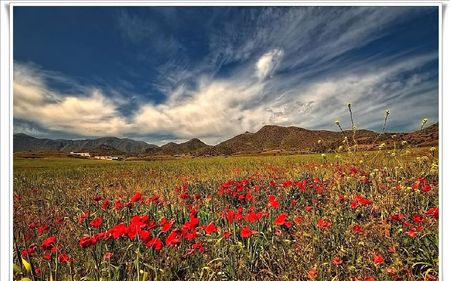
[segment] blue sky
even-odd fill
[[[348,128],[347,103],[352,102],[357,128],[381,130],[385,108],[391,112],[387,127],[389,131],[417,130],[423,117],[438,122],[438,7],[15,7],[13,36],[14,62],[14,131],[47,138],[87,138],[103,136],[128,137],[158,144],[170,141],[183,141],[196,137],[212,145],[245,131],[256,131],[265,124],[335,130],[335,119]]]

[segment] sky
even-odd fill
[[[438,121],[439,34],[438,7],[323,7],[13,7],[13,83],[14,131],[42,138],[58,138],[81,139],[108,136],[125,137],[157,144],[199,138],[209,144],[215,144],[246,131],[255,132],[265,125],[296,126],[308,129],[338,130],[334,121],[339,120],[344,129],[350,127],[347,104],[351,102],[356,128],[381,131],[386,108],[390,113],[386,130],[395,132],[417,130],[425,117],[430,124]]]

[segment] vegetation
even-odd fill
[[[384,150],[382,145],[378,151],[363,153],[344,146],[339,153],[289,156],[218,157],[155,161],[95,161],[59,158],[14,160],[14,267],[16,280],[274,280],[438,280],[438,155],[435,148],[412,149],[399,144],[397,150]]]

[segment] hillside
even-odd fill
[[[80,152],[90,152],[97,155],[103,154],[114,155],[163,156],[207,156],[280,152],[299,153],[324,152],[333,151],[341,145],[346,136],[350,145],[354,144],[353,139],[357,142],[360,149],[367,150],[375,149],[383,142],[389,148],[394,146],[394,141],[397,145],[405,141],[414,146],[424,146],[437,145],[439,138],[439,124],[434,124],[421,130],[408,133],[394,133],[390,132],[382,134],[368,130],[357,130],[354,136],[352,131],[346,131],[342,132],[321,130],[309,130],[293,126],[287,127],[268,125],[263,127],[255,133],[248,132],[238,135],[213,146],[208,145],[196,138],[183,143],[170,142],[160,147],[141,141],[111,137],[83,140],[62,140],[40,139],[23,134],[14,134],[14,152],[27,151],[32,152],[41,151],[67,153],[71,151]]]

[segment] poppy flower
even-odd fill
[[[162,243],[160,239],[161,238],[156,237],[154,238],[153,238],[148,242],[144,245],[148,246],[146,247],[150,247],[157,251],[161,250],[162,248]]]
[[[363,228],[358,224],[356,224],[352,226],[352,231],[355,233],[359,234],[363,233]]]
[[[120,200],[116,200],[114,204],[114,208],[117,210],[123,209],[122,208],[123,206]]]
[[[206,226],[202,226],[202,227],[206,234],[217,233],[218,231],[218,230],[214,224],[212,223],[211,223]]]
[[[102,225],[103,221],[101,217],[97,217],[99,218],[95,218],[94,220],[90,221],[90,226],[92,226],[94,228],[98,228]]]
[[[373,258],[373,262],[377,265],[382,264],[384,261],[384,257],[381,255],[374,255]]]
[[[411,237],[414,237],[416,235],[416,231],[414,229],[410,229],[410,230],[406,232],[407,235]]]
[[[327,219],[319,219],[317,223],[318,228],[324,230],[329,229],[331,225],[331,221],[330,221]]]
[[[110,202],[109,200],[105,200],[102,205],[102,209],[105,210],[107,210],[109,208]]]
[[[48,225],[43,225],[41,226],[37,229],[37,233],[40,234],[41,234],[50,227],[46,226]]]
[[[301,224],[303,221],[304,220],[300,217],[296,217],[295,216],[294,221],[296,224]]]
[[[417,214],[413,215],[413,220],[416,224],[420,224],[424,222],[424,218],[420,215]]]
[[[142,198],[142,196],[140,192],[136,192],[134,196],[131,198],[131,202],[135,203],[136,202],[141,200]]]
[[[228,238],[231,237],[232,233],[228,231],[224,231],[223,234],[224,238]]]
[[[257,232],[251,230],[248,226],[246,226],[242,228],[240,232],[241,237],[246,238],[251,236],[253,234]]]
[[[55,236],[51,236],[47,238],[43,241],[43,242],[41,246],[42,249],[47,250],[51,249],[56,243],[56,238]]]
[[[64,264],[69,262],[70,260],[69,256],[67,254],[61,253],[58,255],[58,259],[61,264]]]
[[[437,220],[439,217],[439,209],[436,207],[428,209],[427,214],[432,216]]]
[[[96,240],[94,237],[85,236],[81,238],[80,237],[79,245],[83,248],[87,248],[96,244],[97,241]]]
[[[343,262],[343,261],[340,256],[335,256],[332,261],[333,265],[338,266],[342,264]]]
[[[165,218],[163,218],[160,222],[161,227],[161,231],[164,232],[165,232],[169,231],[172,226],[174,222],[174,220],[170,220],[170,221]]]
[[[273,195],[269,195],[268,198],[269,202],[269,206],[275,209],[279,208],[280,205],[278,201],[277,202],[277,198]]]
[[[110,260],[113,255],[113,253],[111,252],[106,252],[103,256],[103,260],[107,261]]]
[[[177,237],[177,234],[175,230],[171,232],[166,239],[165,244],[168,246],[172,245],[174,246],[180,243],[180,241]]]
[[[284,225],[286,221],[287,214],[285,213],[283,213],[278,216],[277,217],[274,222],[277,225]]]

